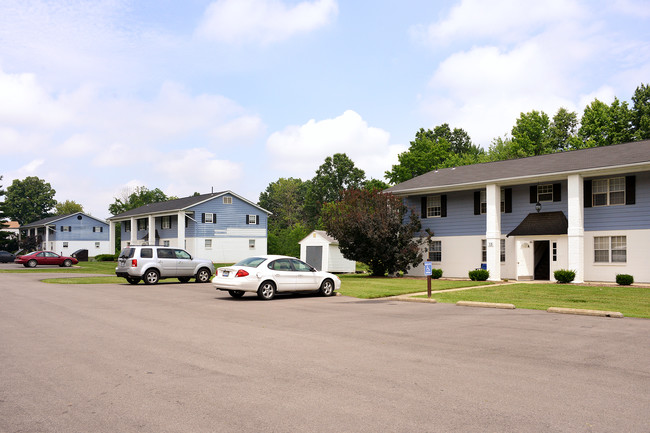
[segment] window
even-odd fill
[[[184,250],[180,249],[176,249],[175,251],[174,249],[174,254],[177,259],[186,260],[191,260],[192,258],[189,253]]]
[[[148,219],[138,219],[137,222],[137,229],[140,230],[147,230],[148,224]]]
[[[130,232],[131,230],[131,222],[129,221],[124,221],[124,231],[126,232]]]
[[[505,239],[500,239],[500,262],[503,264],[506,260]],[[483,239],[482,242],[482,262],[485,263],[487,262],[487,243],[485,239]]]
[[[164,240],[163,242],[163,246],[168,247],[170,246],[170,241],[168,240]]]
[[[255,247],[255,241],[254,239],[250,239],[249,242],[249,247],[250,249],[254,249]]]
[[[441,262],[441,241],[431,241],[429,245],[429,253],[428,260],[434,262]]]
[[[228,196],[224,196],[223,199],[223,204],[227,204],[228,205],[232,204],[232,197]]]
[[[205,239],[205,248],[207,249],[211,249],[212,247],[212,239]]]
[[[257,215],[246,215],[246,224],[248,225],[252,225],[259,224],[259,216]]]
[[[64,232],[71,232],[71,226],[61,226],[61,231]]]
[[[292,271],[292,268],[289,259],[279,259],[272,262],[268,265],[269,269],[277,271]]]
[[[173,250],[169,249],[157,249],[157,255],[159,259],[174,259],[175,257]],[[141,255],[142,257],[142,252]]]
[[[99,231],[99,233],[103,232],[103,227],[99,226],[94,226],[93,228],[93,232],[98,233]]]
[[[427,197],[427,201],[426,216],[427,218],[434,217],[441,217],[441,198],[439,194],[435,196],[431,196]]]
[[[554,242],[552,244],[552,259],[554,262],[557,261],[557,244],[558,243]]]
[[[538,202],[549,201],[553,201],[553,185],[551,184],[543,184],[545,185],[541,185],[537,186],[537,198]]]
[[[211,213],[204,213],[204,223],[213,223],[214,221],[214,215]]]
[[[63,248],[68,248],[68,242],[63,242]]]
[[[171,227],[171,216],[163,216],[161,219],[161,228],[164,229],[170,229]]]
[[[484,215],[487,211],[486,190],[481,190],[480,193],[480,213]],[[505,190],[502,188],[500,191],[500,211],[501,213],[505,213]]]
[[[95,242],[95,248],[100,248],[100,242]]]
[[[619,177],[617,178],[594,180],[592,184],[592,202],[593,206],[602,206],[621,205],[625,204],[625,177]]]
[[[624,263],[627,261],[626,246],[626,236],[612,236],[610,237],[607,236],[603,237],[594,237],[594,261],[597,263]]]

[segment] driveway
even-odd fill
[[[650,432],[650,320],[602,318],[551,314],[542,311],[478,309],[444,304],[407,303],[391,300],[368,301],[345,297],[289,296],[266,302],[249,295],[238,301],[206,284],[116,285],[57,285],[38,282],[48,274],[0,274],[0,432],[453,432]]]

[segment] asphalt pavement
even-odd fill
[[[650,432],[650,320],[629,318],[620,319],[552,314],[533,310],[505,310],[459,307],[451,304],[406,303],[393,300],[361,300],[347,297],[285,296],[263,302],[250,295],[236,301],[208,284],[167,282],[154,286],[119,284],[85,285],[45,284],[38,280],[63,274],[0,274],[0,432],[541,432]]]

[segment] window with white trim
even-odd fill
[[[232,204],[232,197],[230,196],[224,196],[223,199],[223,204],[229,205]]]
[[[207,249],[211,249],[212,247],[212,239],[205,239],[205,248]]]
[[[593,180],[592,185],[592,205],[595,207],[600,206],[625,205],[625,178],[623,177]]]
[[[103,227],[99,226],[94,226],[93,228],[93,232],[98,233],[104,232],[103,231]]]
[[[63,242],[63,248],[68,248],[68,242]]]
[[[171,216],[165,216],[161,217],[161,229],[170,229],[171,227]]]
[[[138,219],[137,222],[137,229],[140,230],[147,230],[148,224],[148,219]]]
[[[441,262],[441,241],[431,241],[429,244],[429,249],[428,260],[434,262]]]
[[[61,229],[62,232],[70,232],[71,230],[71,226],[62,226]]]
[[[254,249],[255,247],[255,239],[249,239],[249,247],[250,249]]]
[[[95,242],[95,248],[100,248],[100,242]]]
[[[248,215],[248,225],[257,224],[258,219],[257,221],[258,216],[256,215]]]
[[[163,246],[168,247],[170,246],[170,241],[168,240],[164,240],[163,242]]]
[[[480,194],[480,213],[482,214],[486,214],[487,210],[486,191],[481,189]],[[505,190],[501,187],[500,194],[500,211],[501,213],[505,213]]]
[[[538,202],[542,202],[553,201],[553,184],[545,184],[541,185],[537,185],[537,196]]]
[[[627,260],[626,236],[605,236],[603,237],[594,237],[594,262],[599,263],[625,263]]]
[[[506,260],[506,258],[505,239],[500,239],[500,262],[504,263]],[[482,262],[485,263],[487,262],[487,243],[485,239],[483,239],[482,242]]]
[[[213,219],[214,214],[212,213],[204,213],[205,223],[213,223],[214,220]]]
[[[426,218],[434,217],[440,217],[442,208],[441,207],[441,198],[440,194],[435,196],[428,196],[427,199],[427,210],[426,208],[427,213]]]

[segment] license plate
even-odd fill
[[[229,271],[223,271],[222,273],[224,277],[228,277],[229,273]]]

